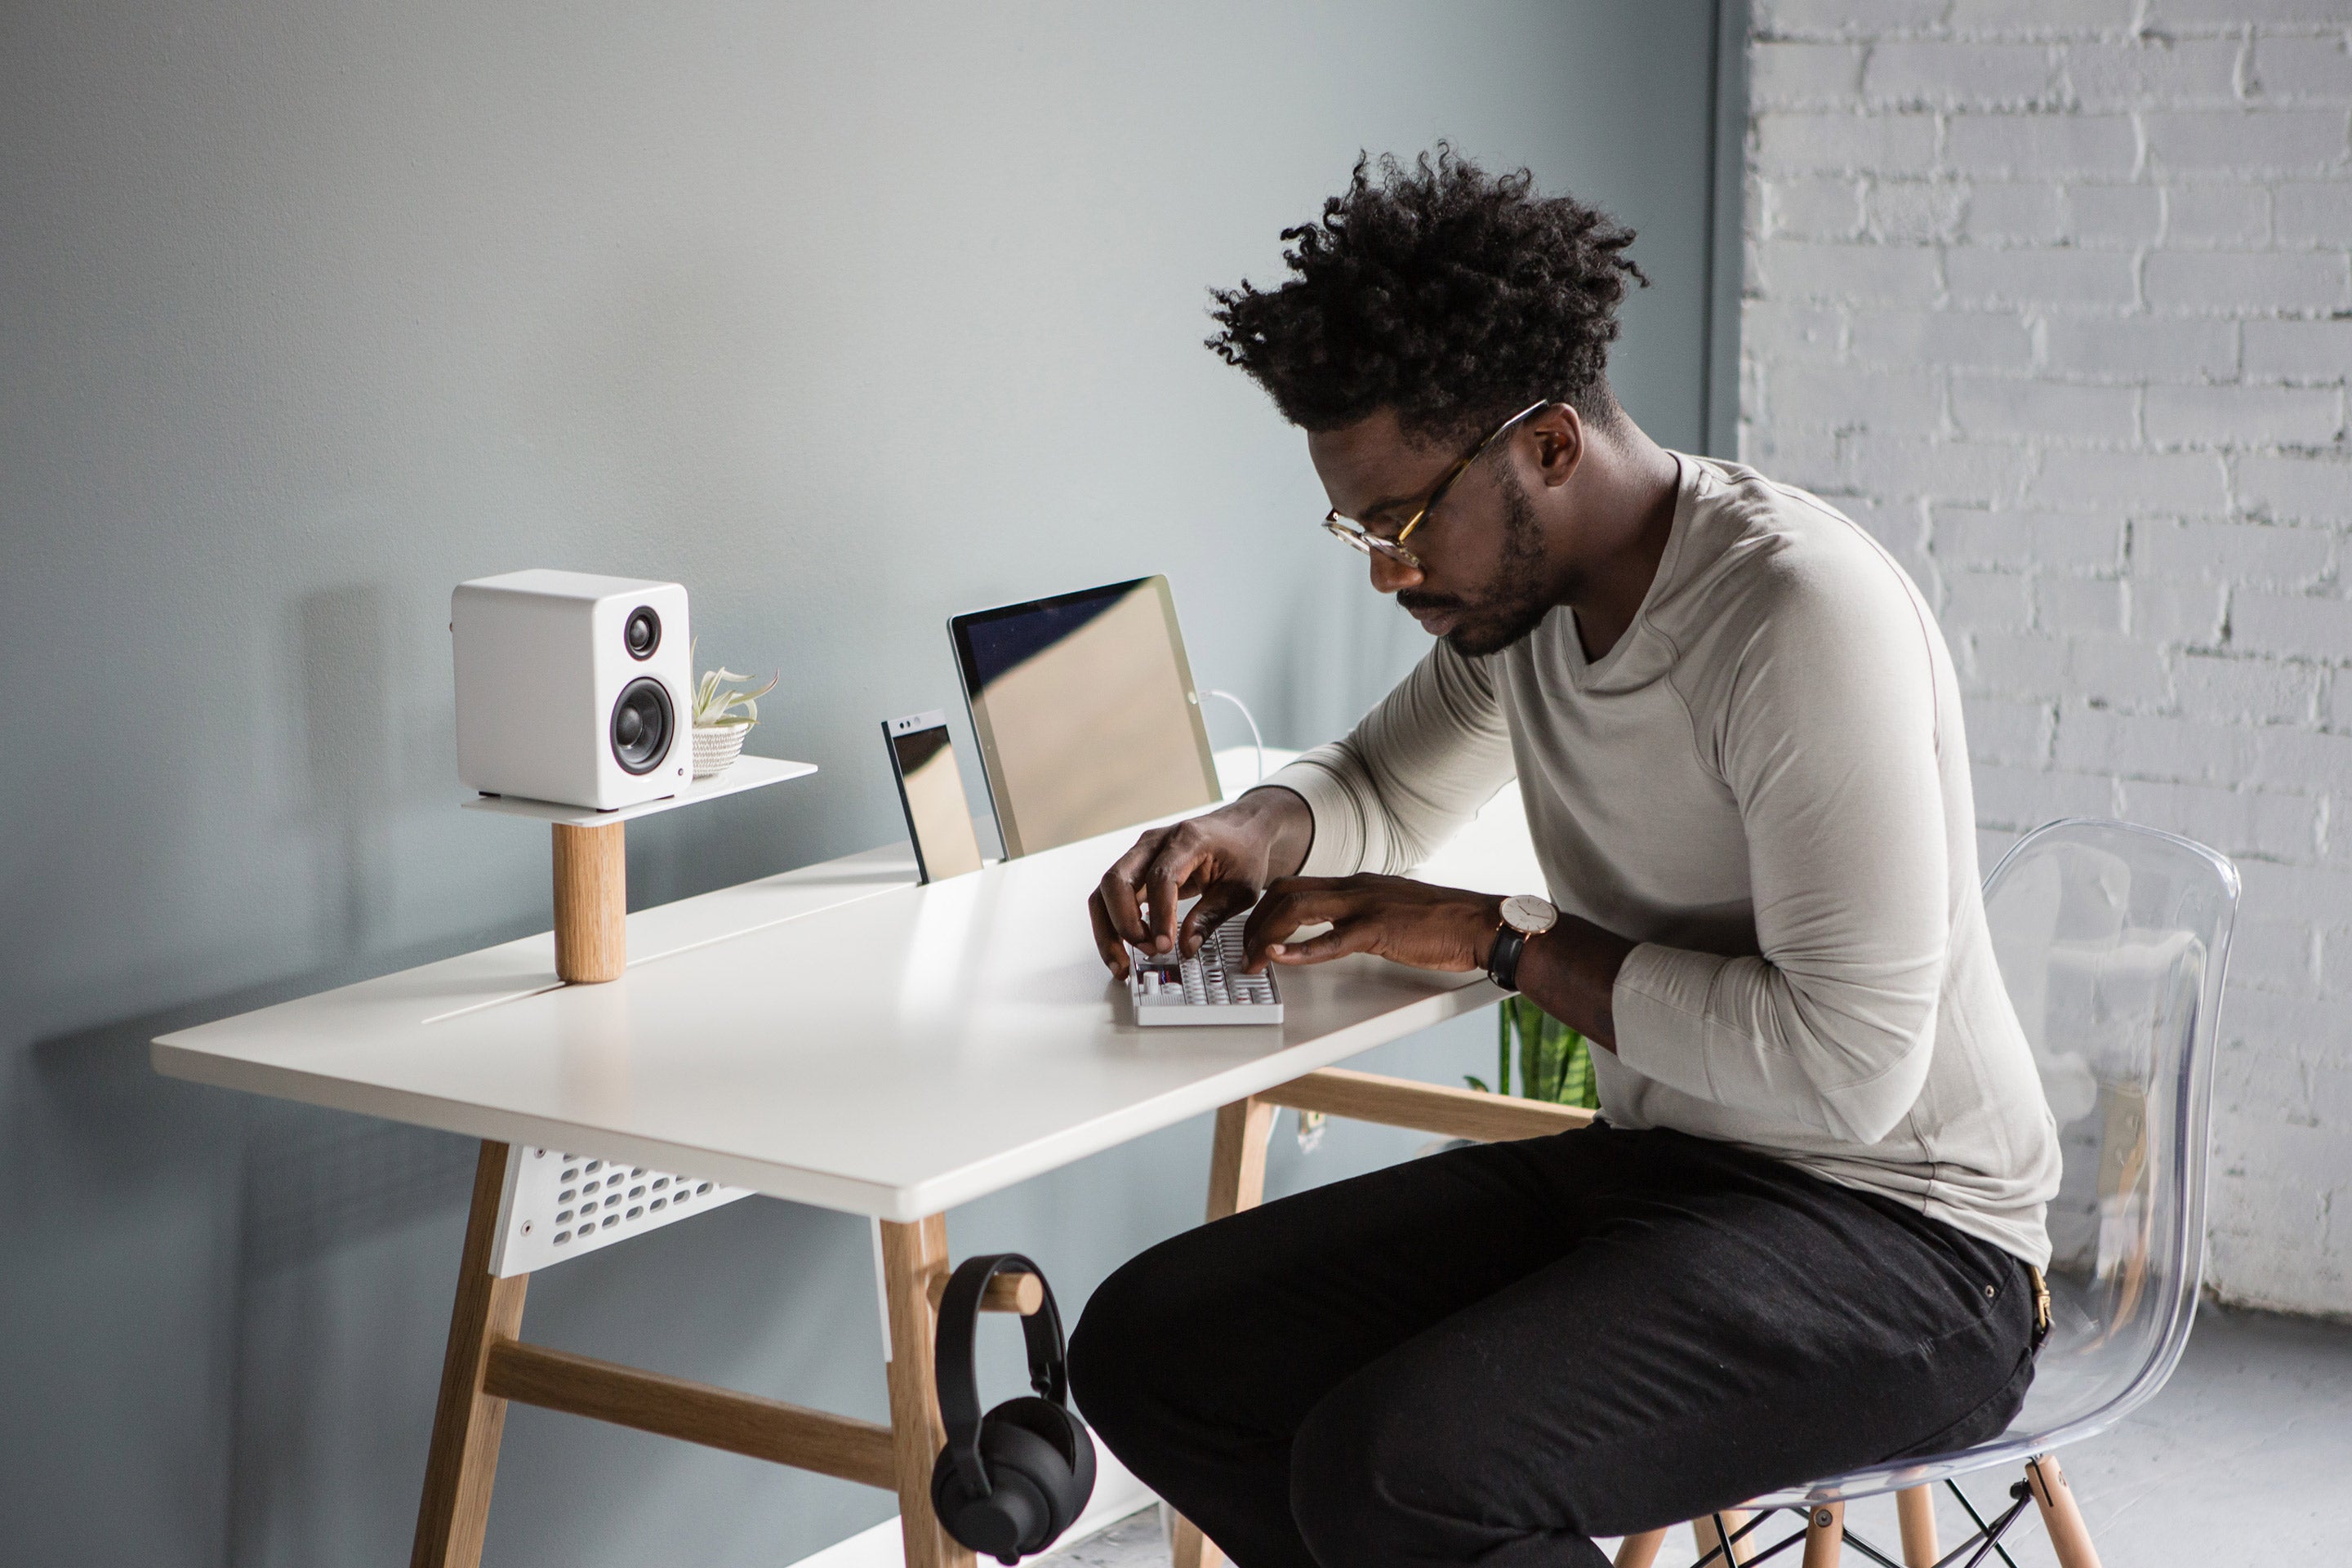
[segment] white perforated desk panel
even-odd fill
[[[1131,829],[918,889],[901,850],[854,857],[630,916],[631,964],[621,979],[604,985],[556,986],[544,935],[160,1038],[155,1067],[171,1075],[521,1144],[581,1151],[853,1213],[905,1221],[943,1210],[1490,1002],[1496,994],[1477,976],[1431,975],[1362,957],[1284,975],[1286,1023],[1263,1028],[1140,1030],[1116,1021],[1113,984],[1095,956],[1083,900]],[[1423,877],[1496,891],[1540,889],[1516,793],[1507,789]]]

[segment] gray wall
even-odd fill
[[[1615,377],[1634,416],[1670,443],[1705,438],[1712,4],[1120,6],[336,5],[315,0],[171,5],[16,3],[0,14],[0,639],[7,702],[0,952],[0,1552],[38,1563],[394,1563],[405,1554],[456,1258],[470,1147],[456,1139],[158,1080],[144,1064],[153,1033],[545,927],[544,836],[456,810],[445,608],[455,581],[534,563],[679,578],[690,587],[706,660],[784,673],[754,747],[822,763],[815,780],[633,828],[631,891],[640,906],[886,840],[899,831],[874,721],[955,700],[941,621],[950,611],[1163,568],[1172,574],[1200,677],[1250,697],[1276,741],[1332,734],[1413,658],[1420,637],[1311,525],[1324,506],[1294,432],[1201,347],[1204,285],[1278,272],[1277,229],[1313,212],[1360,148],[1416,150],[1441,134],[1605,204],[1636,226],[1655,288],[1632,303]],[[535,1338],[874,1416],[884,1405],[863,1222],[759,1200],[548,1274],[531,1294]],[[888,1514],[883,1494],[522,1410],[510,1422],[488,1556],[501,1564],[788,1561]],[[1207,1134],[1181,1128],[954,1215],[957,1247],[1018,1242],[1076,1299],[1120,1258],[1198,1215]],[[1278,1138],[1278,1191],[1396,1158],[1414,1139],[1344,1127],[1310,1160]],[[1475,1021],[1385,1052],[1391,1065],[1447,1078],[1486,1058]]]

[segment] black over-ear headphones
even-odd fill
[[[1068,1402],[1065,1342],[1053,1293],[1034,1264],[1019,1254],[969,1258],[951,1276],[941,1300],[935,1342],[936,1384],[948,1441],[934,1465],[930,1493],[940,1523],[954,1540],[1008,1564],[1044,1549],[1075,1521],[1094,1489],[1096,1458],[1089,1433]],[[973,1356],[981,1297],[989,1280],[1002,1272],[1035,1274],[1044,1289],[1043,1305],[1022,1321],[1034,1394],[1002,1404],[982,1415]]]

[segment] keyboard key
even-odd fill
[[[1244,920],[1234,919],[1208,935],[1199,952],[1191,958],[1148,957],[1137,950],[1129,949],[1130,1022],[1158,1025],[1278,1025],[1283,1018],[1280,994],[1271,973],[1253,976],[1242,973]]]

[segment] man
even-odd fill
[[[1658,1527],[1887,1457],[1961,1447],[2005,1427],[2032,1376],[2033,1285],[2059,1166],[2054,1129],[1984,928],[1961,710],[1948,653],[1921,596],[1885,551],[1825,503],[1735,465],[1662,450],[1613,403],[1603,371],[1633,236],[1575,200],[1538,196],[1526,172],[1495,178],[1444,149],[1412,167],[1363,165],[1318,224],[1288,231],[1287,281],[1218,293],[1216,351],[1256,379],[1306,437],[1338,534],[1368,555],[1371,578],[1440,641],[1345,741],[1315,750],[1226,808],[1143,837],[1105,877],[1090,905],[1104,960],[1123,973],[1125,942],[1165,952],[1247,906],[1250,968],[1370,952],[1433,971],[1486,971],[1591,1040],[1601,1120],[1553,1139],[1470,1147],[1276,1202],[1171,1239],[1128,1264],[1097,1292],[1074,1339],[1072,1373],[1084,1410],[1120,1458],[1244,1567],[1602,1563],[1591,1538]],[[1516,775],[1550,898],[1503,900],[1400,878]]]

